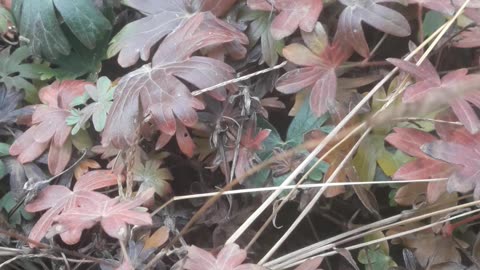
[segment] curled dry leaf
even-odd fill
[[[147,238],[144,244],[143,250],[145,250],[154,249],[159,247],[166,243],[169,238],[169,230],[166,226],[162,226],[154,232],[151,236]]]
[[[67,125],[66,120],[70,113],[70,104],[74,98],[81,96],[85,91],[84,87],[91,84],[83,81],[66,81],[60,82],[56,81],[51,85],[41,89],[39,93],[40,99],[43,104],[37,106],[33,114],[32,121],[32,126],[13,143],[10,149],[10,154],[18,159],[22,163],[31,162],[40,156],[45,150],[49,149],[48,160],[48,165],[50,173],[54,175],[58,174],[64,170],[70,159],[72,148],[72,144],[69,138],[71,127]]]
[[[433,266],[439,264],[450,262],[461,263],[461,256],[457,248],[457,243],[459,240],[455,240],[451,238],[440,235],[436,235],[432,232],[428,231],[424,231],[414,234],[409,234],[401,238],[402,243],[407,247],[414,250],[415,257],[422,267],[426,267],[428,265]]]

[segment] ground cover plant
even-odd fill
[[[229,0],[1,0],[0,5],[0,269],[166,269],[207,270],[288,269],[305,270],[361,269],[372,270],[395,269],[480,269],[480,81],[480,0]]]

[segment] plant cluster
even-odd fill
[[[0,234],[0,268],[25,269],[173,269],[200,270],[294,269],[299,270],[333,269],[478,269],[480,265],[480,240],[477,204],[480,197],[480,0],[11,0],[0,2]]]

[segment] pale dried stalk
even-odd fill
[[[301,260],[316,256],[322,252],[339,246],[339,245],[359,239],[365,236],[379,231],[383,231],[391,228],[418,221],[435,216],[463,209],[469,207],[477,206],[480,202],[480,200],[475,201],[431,212],[428,212],[431,208],[437,207],[437,205],[432,205],[431,207],[424,209],[420,209],[421,212],[427,212],[427,213],[420,215],[416,212],[410,211],[406,211],[401,214],[363,226],[336,236],[311,245],[280,257],[264,264],[264,266],[271,268],[276,268],[280,266],[292,264]],[[407,216],[411,216],[414,215],[418,215],[410,218],[399,221],[396,221]]]
[[[287,61],[285,61],[273,67],[272,67],[255,72],[244,76],[229,80],[210,87],[194,91],[191,93],[193,97],[194,96],[200,95],[207,92],[212,91],[225,86],[239,82],[244,81],[257,76],[279,69],[283,67],[287,64]]]
[[[284,181],[280,186],[286,186],[290,184],[306,167],[331,140],[334,139],[339,132],[353,117],[360,109],[364,105],[369,101],[378,90],[380,90],[385,83],[392,78],[395,73],[400,69],[395,68],[387,74],[351,111],[326,137],[323,141],[320,142],[317,146],[305,159]],[[226,242],[226,244],[234,243],[245,231],[263,212],[278,196],[281,192],[281,190],[277,190],[268,197],[264,202],[234,233]],[[420,51],[437,35],[441,32],[445,25],[438,29],[426,40],[405,58],[407,61],[413,58],[414,55]]]
[[[401,237],[408,235],[412,233],[418,232],[435,227],[435,226],[457,219],[476,213],[480,212],[480,208],[475,210],[472,210],[467,212],[455,215],[448,218],[437,221],[430,224],[398,233],[388,236],[362,243],[346,247],[341,249],[349,250],[348,251],[357,249],[378,243]],[[307,260],[307,259],[303,259],[291,264],[285,265],[281,265],[277,267],[271,267],[272,270],[283,269],[289,268],[300,264]],[[313,257],[308,259],[310,259],[318,257],[325,257],[334,255],[339,253],[335,250],[329,252],[317,255]]]
[[[258,263],[260,265],[266,262],[283,243],[293,231],[300,223],[303,219],[310,211],[314,206],[323,194],[327,187],[325,186],[318,191],[301,213],[284,234]],[[370,128],[365,131],[345,157],[342,161],[337,167],[331,175],[325,182],[327,184],[332,182],[340,172],[343,168],[344,165],[348,162],[355,152],[360,145],[363,140],[369,133],[371,129]]]
[[[234,190],[224,192],[222,195],[230,195],[250,193],[265,192],[280,190],[303,189],[317,188],[326,187],[350,186],[365,185],[383,185],[398,184],[421,183],[442,182],[448,180],[448,178],[434,178],[430,179],[420,179],[404,180],[382,181],[376,181],[354,182],[341,182],[309,184],[291,185],[286,186],[282,187],[273,186],[271,187],[253,188]],[[175,196],[172,201],[177,201],[212,197],[218,194],[218,192],[211,192],[207,193],[203,193],[188,195],[179,196]]]

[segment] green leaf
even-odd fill
[[[329,115],[325,114],[320,117],[316,117],[310,107],[309,102],[308,103],[309,98],[306,98],[302,106],[292,121],[288,129],[287,134],[287,141],[292,142],[296,145],[301,144],[304,140],[304,135],[308,132],[314,130],[320,130],[329,117]]]
[[[267,180],[270,174],[271,169],[265,168],[267,169],[263,169],[251,176],[246,180],[245,179],[244,184],[248,187],[253,187],[251,188],[260,187],[264,187]]]
[[[318,166],[314,168],[312,172],[310,173],[308,177],[310,180],[317,181],[317,182],[322,180],[323,178],[324,173],[326,173],[329,167],[329,164],[325,162],[321,161]],[[305,173],[309,171],[312,166],[314,166],[318,159],[316,158],[314,158],[310,164],[309,164],[305,170]]]
[[[106,59],[106,52],[111,34],[110,32],[103,33],[101,38],[94,49],[89,49],[77,41],[72,43],[72,52],[66,56],[60,56],[58,59],[50,60],[59,67],[43,78],[45,79],[49,77],[54,77],[65,80],[70,79],[75,79],[89,73],[89,80],[96,80],[97,75],[100,71],[102,61]],[[75,39],[70,33],[66,36],[73,40]]]
[[[76,134],[72,136],[72,142],[76,149],[80,150],[84,150],[89,149],[91,148],[93,144],[91,139],[87,131],[82,129],[80,129]]]
[[[91,0],[77,0],[73,1],[69,0],[54,0],[55,6],[62,16],[65,22],[76,37],[85,46],[90,49],[95,48],[97,41],[106,31],[111,29],[111,25],[108,19],[93,5]]]
[[[50,72],[50,68],[44,65],[38,64],[24,63],[23,62],[32,55],[27,47],[20,47],[10,54],[11,48],[9,47],[0,51],[0,82],[4,83],[9,90],[14,89],[19,90],[23,89],[26,93],[25,99],[29,102],[34,103],[38,100],[36,87],[29,81],[26,79],[40,79],[43,74]]]
[[[20,36],[22,36],[21,43],[30,47],[35,56],[44,57],[49,60],[57,59],[61,56],[70,54],[71,48],[71,43],[74,44],[74,41],[70,42],[62,28],[62,23],[65,23],[76,38],[87,48],[92,49],[96,46],[98,40],[103,38],[105,31],[111,29],[111,24],[100,11],[96,8],[91,0],[21,0],[15,3],[15,14],[19,27]],[[61,16],[61,18],[57,17],[56,10]]]
[[[93,102],[87,105],[82,110],[73,109],[70,116],[66,120],[68,125],[74,125],[71,132],[74,136],[81,128],[85,129],[88,121],[91,117],[96,132],[100,132],[104,129],[108,113],[113,102],[113,96],[115,89],[112,85],[111,81],[106,77],[101,77],[97,82],[96,87],[89,85],[85,87],[86,91],[86,97],[73,101],[71,105],[80,103],[81,104],[85,103],[85,98],[87,101],[92,98]]]
[[[9,10],[8,10],[2,6],[0,6],[0,31],[1,33],[5,33],[8,31],[8,27],[9,23],[13,23],[14,21],[13,17]]]
[[[273,38],[270,30],[273,17],[269,12],[255,11],[250,10],[247,6],[238,20],[246,22],[250,22],[249,26],[246,32],[250,42],[250,47],[254,47],[260,40],[261,45],[262,57],[262,61],[266,63],[270,66],[274,66],[278,62],[279,54],[284,46],[284,40],[276,40]]]
[[[7,174],[6,167],[3,161],[1,159],[0,162],[0,179],[1,179]]]
[[[164,197],[171,193],[171,187],[168,181],[174,180],[170,172],[167,168],[161,168],[162,162],[161,160],[149,160],[144,163],[140,162],[136,162],[133,169],[133,181],[141,182],[139,192],[146,190],[152,187],[156,190],[155,191],[159,196]]]
[[[8,156],[9,155],[9,151],[10,145],[6,143],[0,143],[0,157]]]
[[[367,248],[360,250],[358,257],[359,262],[365,265],[365,269],[368,270],[382,270],[389,269],[392,267],[398,266],[396,264],[391,257],[385,254],[380,250],[378,249]]]
[[[359,175],[360,181],[368,182],[373,181],[375,175],[377,154],[377,150],[375,140],[369,135],[362,143],[359,147],[353,159],[353,164]]]
[[[262,146],[262,150],[257,153],[261,160],[265,160],[272,156],[272,151],[276,146],[281,145],[285,144],[284,143],[275,127],[265,119],[261,117],[260,116],[257,120],[257,128],[260,129],[270,129],[271,131],[268,137],[263,141]]]
[[[424,38],[429,36],[433,33],[446,22],[446,17],[440,13],[436,11],[431,10],[426,13],[423,24],[423,32]]]
[[[3,196],[0,200],[0,209],[3,209],[2,208],[7,212],[9,212],[16,206],[17,202],[12,194],[12,192],[9,192]],[[22,205],[18,210],[13,213],[9,219],[9,223],[13,225],[19,225],[21,224],[22,216],[22,212],[24,212],[24,208]]]

